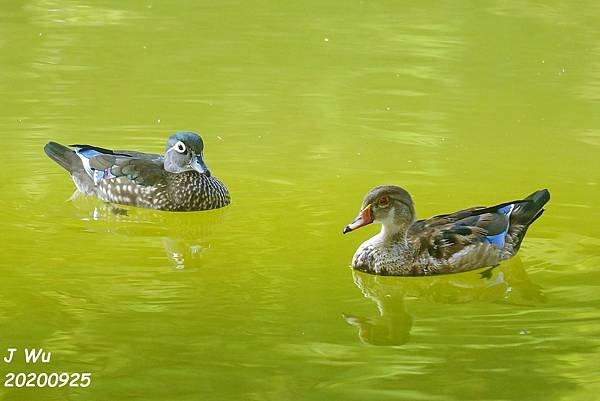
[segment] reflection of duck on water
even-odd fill
[[[497,268],[489,279],[485,279],[475,272],[452,275],[447,275],[424,278],[403,278],[373,275],[354,270],[352,272],[355,285],[359,288],[365,297],[370,299],[377,305],[378,315],[367,317],[346,314],[342,315],[346,321],[357,328],[361,341],[375,345],[401,345],[409,341],[413,318],[406,310],[405,297],[417,298],[419,301],[452,304],[456,303],[487,302],[521,305],[536,305],[547,301],[540,287],[530,281],[520,260],[517,258]]]
[[[99,223],[88,226],[99,232],[108,232],[127,237],[133,237],[141,239],[147,238],[158,246],[163,246],[168,259],[176,269],[181,269],[200,265],[202,256],[211,246],[211,237],[215,227],[221,225],[226,210],[221,209],[206,213],[168,213],[146,209],[124,207],[106,203],[101,204],[92,198],[75,195],[73,202],[81,220],[90,220]]]
[[[386,277],[370,275],[357,271],[353,271],[353,278],[356,285],[362,292],[365,297],[370,299],[377,305],[378,315],[367,317],[346,314],[342,315],[347,322],[357,328],[359,337],[362,342],[377,345],[401,345],[409,341],[413,318],[406,310],[402,286],[393,285],[393,281]]]

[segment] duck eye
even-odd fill
[[[186,151],[186,147],[184,143],[180,141],[178,142],[177,142],[175,146],[175,150],[180,153],[184,153]]]
[[[378,201],[378,205],[382,207],[385,207],[389,205],[390,199],[388,196],[382,196]]]

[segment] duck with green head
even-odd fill
[[[228,205],[230,201],[229,192],[222,182],[212,176],[204,161],[204,145],[200,136],[192,132],[177,132],[168,138],[164,155],[151,154],[135,151],[113,150],[87,145],[72,145],[68,147],[51,141],[43,148],[48,156],[69,172],[78,190],[108,202],[169,211],[191,211],[215,209]]]
[[[343,234],[374,222],[382,224],[380,233],[361,244],[352,259],[352,267],[358,270],[381,275],[414,276],[460,272],[488,266],[494,266],[516,254],[529,227],[544,211],[543,206],[550,200],[550,193],[545,189],[537,191],[524,199],[507,202],[489,207],[475,207],[448,214],[417,221],[412,198],[406,190],[397,186],[379,186],[368,192],[363,201],[360,213],[355,220],[344,229]]]

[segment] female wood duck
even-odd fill
[[[179,132],[170,136],[167,142],[164,156],[133,151],[112,150],[86,145],[71,145],[73,149],[51,141],[43,148],[48,156],[69,172],[78,190],[86,194],[95,196],[107,202],[170,211],[193,211],[219,208],[230,204],[230,195],[223,183],[212,176],[203,159],[203,142],[200,136],[192,132]]]
[[[424,220],[415,221],[415,212],[412,200],[408,192],[398,186],[379,186],[368,192],[363,201],[361,211],[355,220],[343,229],[344,234],[373,222],[382,223],[382,228],[380,233],[361,244],[352,259],[352,268],[366,272],[383,275],[416,276],[460,272],[488,266],[494,266],[516,254],[529,226],[544,212],[543,206],[550,200],[550,194],[546,188],[535,192],[524,199],[504,203],[490,207],[476,207]]]

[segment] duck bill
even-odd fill
[[[203,159],[201,154],[199,155],[194,155],[192,158],[190,162],[190,166],[195,170],[200,173],[210,177],[211,174]]]
[[[369,204],[359,213],[355,220],[344,228],[343,233],[344,234],[359,228],[366,225],[371,224],[373,220],[371,209],[371,204]]]

